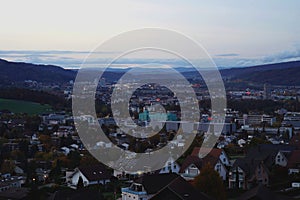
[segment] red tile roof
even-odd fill
[[[213,167],[218,163],[219,159],[219,157],[215,157],[210,155],[209,153],[207,156],[203,158],[203,164],[204,166],[209,164]]]
[[[288,162],[287,167],[290,168],[300,168],[300,150],[296,150],[292,151],[288,159]]]
[[[297,147],[300,147],[300,135],[298,134],[296,135],[294,135],[290,140],[290,145]]]
[[[202,160],[197,156],[188,156],[184,161],[180,169],[180,173],[183,173],[189,166],[193,164],[200,170],[202,167]]]
[[[213,157],[219,158],[223,150],[222,149],[214,148],[213,149],[202,147],[195,147],[191,155],[194,156],[199,156],[200,150],[201,148],[201,153],[206,154]]]

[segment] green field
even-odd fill
[[[35,114],[48,113],[52,110],[50,105],[43,105],[38,103],[27,101],[16,100],[8,99],[4,99],[0,98],[0,110],[2,110],[6,109],[14,113],[26,113],[31,115]]]

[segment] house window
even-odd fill
[[[172,165],[170,161],[168,164],[168,170],[171,170],[172,168],[172,166],[170,165]]]
[[[189,174],[194,175],[198,175],[198,169],[196,168],[190,168],[188,171]]]
[[[219,165],[217,165],[217,171],[220,172],[221,170],[221,166]]]
[[[138,186],[137,187],[137,191],[142,191],[142,186],[140,185]]]

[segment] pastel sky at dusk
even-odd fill
[[[266,0],[262,1],[254,0],[245,1],[237,0],[220,1],[212,0],[208,1],[154,0],[112,0],[108,1],[98,0],[75,1],[67,0],[63,1],[53,0],[49,1],[29,0],[23,1],[7,0],[1,1],[0,22],[1,26],[0,37],[0,58],[16,61],[24,61],[28,62],[60,65],[64,67],[73,67],[79,64],[89,51],[93,49],[102,42],[122,32],[145,27],[158,27],[176,30],[189,36],[204,46],[208,52],[219,66],[245,66],[257,64],[296,60],[300,60],[300,28],[299,24],[300,14],[300,1],[296,0],[283,1],[279,0]]]

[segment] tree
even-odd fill
[[[49,177],[55,181],[53,182],[60,184],[62,179],[61,178],[62,173],[61,166],[61,162],[58,158],[55,163],[53,168],[52,168],[50,172]]]
[[[200,175],[199,175],[194,179],[193,184],[195,188],[204,193],[218,200],[221,200],[226,199],[225,188],[222,180],[218,173],[217,173],[209,163],[202,168]]]
[[[36,161],[30,161],[30,162],[26,164],[27,181],[27,183],[31,183],[35,184],[35,180],[37,179],[36,168],[37,170],[37,165]]]
[[[15,167],[15,163],[11,160],[6,160],[2,163],[1,168],[1,173],[3,174],[8,173],[12,174],[14,171]]]
[[[69,168],[73,168],[77,167],[80,163],[81,157],[79,152],[77,151],[70,151],[68,155],[67,154],[67,158],[70,160],[70,164]]]
[[[15,150],[11,152],[10,155],[11,159],[16,160],[20,162],[26,161],[25,160],[26,158],[24,152],[23,152],[19,150]]]
[[[253,137],[249,144],[250,145],[247,145],[248,148],[257,146],[261,144],[270,144],[270,142],[264,138],[257,137]]]
[[[51,151],[50,150],[52,146],[51,141],[51,137],[49,135],[41,134],[39,135],[39,139],[44,146],[47,151]]]
[[[80,189],[84,187],[83,178],[80,176],[78,180],[77,187],[77,189]]]

